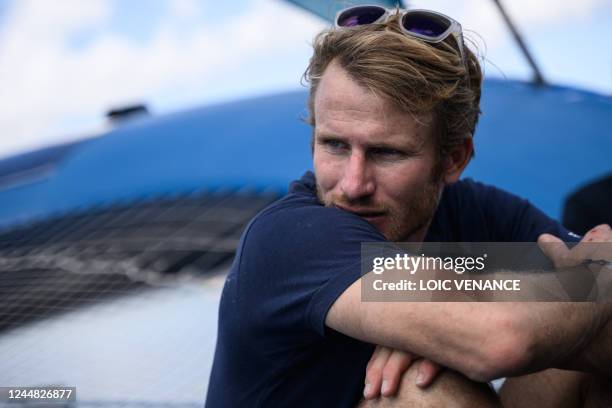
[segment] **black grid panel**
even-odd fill
[[[232,260],[241,234],[248,221],[258,212],[277,198],[276,194],[217,193],[155,199],[127,204],[121,204],[58,216],[7,231],[0,235],[0,333],[31,321],[126,293],[161,285],[165,282],[208,276],[227,269]]]

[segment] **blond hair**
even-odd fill
[[[465,61],[463,61],[452,36],[440,43],[432,44],[408,36],[400,30],[396,18],[392,18],[387,23],[366,25],[357,27],[325,30],[317,35],[313,43],[314,52],[303,78],[311,84],[308,105],[309,113],[308,122],[315,127],[314,98],[323,73],[332,61],[337,62],[357,83],[390,102],[395,106],[419,118],[431,113],[432,125],[432,134],[440,163],[456,145],[462,144],[468,138],[473,137],[480,112],[482,72],[477,58],[473,52],[464,46]]]

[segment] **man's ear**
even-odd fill
[[[472,138],[467,138],[463,143],[454,147],[448,156],[444,159],[445,163],[443,175],[444,183],[448,185],[456,182],[460,177],[463,171],[471,159],[473,150],[473,145]]]

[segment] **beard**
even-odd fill
[[[384,227],[376,229],[390,242],[422,240],[437,209],[442,191],[442,182],[433,174],[431,179],[416,188],[413,193],[404,203],[394,205],[380,202],[375,202],[372,197],[365,197],[355,200],[351,200],[343,194],[330,195],[326,200],[323,196],[322,191],[317,181],[317,197],[322,204],[328,207],[339,206],[353,208],[366,208],[376,212],[384,213],[386,218]]]
[[[436,211],[438,206],[441,194],[441,189],[439,183],[428,182],[412,195],[400,209],[389,208],[389,224],[388,231],[382,232],[389,241],[393,242],[404,241],[414,241],[418,235],[424,237]]]

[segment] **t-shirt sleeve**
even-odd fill
[[[337,298],[354,282],[360,277],[361,271],[360,263],[362,242],[380,242],[386,240],[374,227],[359,217],[336,209],[313,205],[294,209],[282,209],[263,214],[252,223],[244,236],[238,261],[238,299],[243,312],[247,310],[251,317],[251,323],[262,330],[278,330],[283,332],[283,339],[299,343],[326,336],[325,321],[328,310]]]

